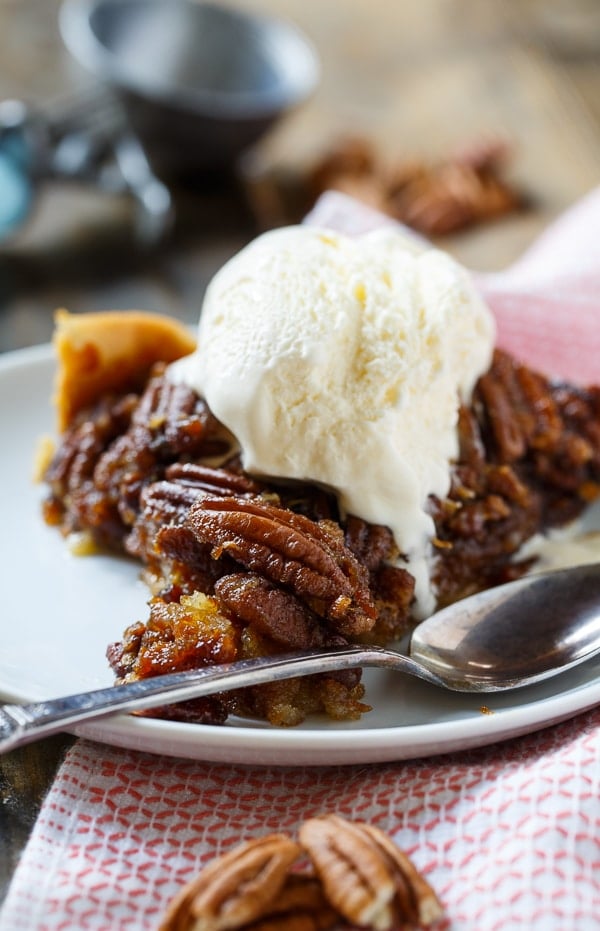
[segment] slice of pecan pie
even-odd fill
[[[413,624],[414,581],[389,529],[340,512],[335,495],[316,485],[267,481],[244,473],[233,438],[194,390],[165,378],[165,363],[192,350],[194,342],[180,325],[149,315],[112,314],[59,317],[57,336],[60,362],[57,401],[62,431],[60,443],[44,477],[49,490],[44,517],[66,534],[84,531],[97,544],[138,558],[152,594],[148,618],[131,624],[120,642],[108,646],[108,660],[119,682],[248,657],[348,641],[387,642],[400,638]],[[586,389],[555,383],[496,350],[490,369],[478,380],[469,405],[459,409],[459,451],[448,496],[429,500],[435,524],[433,580],[439,605],[520,576],[531,562],[518,557],[521,546],[535,534],[571,522],[600,492],[600,387]],[[181,720],[222,723],[231,713],[256,716],[278,725],[298,724],[309,713],[324,712],[334,719],[353,719],[365,711],[359,670],[275,683],[161,709],[152,713]]]

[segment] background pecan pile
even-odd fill
[[[428,237],[444,236],[497,218],[526,207],[529,200],[510,178],[507,171],[511,152],[506,140],[496,138],[482,138],[445,157],[435,160],[387,152],[381,154],[368,138],[357,136],[340,138],[310,164],[300,169],[276,172],[255,168],[248,182],[248,198],[260,227],[266,229],[299,222],[313,206],[321,194],[328,190],[338,190],[399,221]]]
[[[505,142],[497,139],[481,140],[445,159],[435,162],[412,158],[400,158],[388,165],[377,154],[373,145],[364,138],[349,138],[341,140],[317,162],[309,173],[306,184],[313,200],[327,189],[341,190],[428,236],[448,234],[516,210],[524,201],[523,197],[507,179],[504,173],[509,151]]]

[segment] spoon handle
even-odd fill
[[[400,669],[439,685],[443,684],[440,679],[406,657],[383,648],[350,645],[339,648],[255,658],[233,663],[170,674],[54,699],[27,704],[6,704],[0,706],[0,754],[17,747],[92,719],[118,712],[140,710],[254,685],[306,675],[362,666],[376,666]]]

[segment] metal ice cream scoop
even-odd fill
[[[162,676],[81,694],[24,705],[0,706],[0,752],[91,719],[116,712],[138,710],[277,680],[356,667],[381,667],[419,677],[439,687],[460,692],[492,692],[518,688],[556,675],[600,653],[600,563],[531,576],[469,597],[436,613],[417,627],[410,640],[408,655],[389,649],[357,644],[254,659]]]
[[[87,90],[79,91],[38,109],[17,100],[0,101],[0,243],[18,231],[33,206],[43,183],[49,180],[74,181],[108,193],[128,194],[134,200],[139,239],[155,243],[171,225],[173,211],[171,182],[193,181],[234,170],[239,159],[284,115],[308,98],[317,86],[320,72],[318,56],[310,41],[293,24],[279,18],[202,0],[66,0],[60,7],[60,25],[65,44],[94,81]]]

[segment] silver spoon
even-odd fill
[[[267,657],[176,673],[75,695],[27,704],[0,705],[0,753],[88,720],[117,712],[138,710],[249,686],[310,674],[362,666],[382,667],[416,676],[442,688],[460,692],[493,692],[521,687],[554,676],[600,653],[600,563],[532,576],[477,594],[442,610],[419,625],[411,636],[408,656],[393,650],[371,646],[353,645]]]

